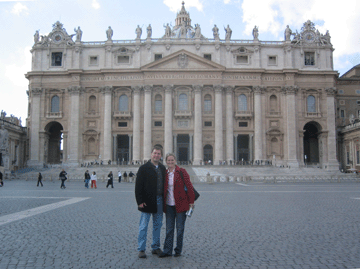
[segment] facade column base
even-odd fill
[[[232,159],[227,159],[227,165],[233,165],[234,164],[234,160]]]
[[[296,160],[289,160],[288,159],[287,164],[290,168],[299,168],[299,166],[300,166],[298,161]]]
[[[222,160],[216,159],[214,159],[213,164],[214,165],[222,165]]]
[[[339,171],[339,164],[335,159],[334,161],[330,161],[326,163],[325,162],[322,166],[322,168],[328,171]]]
[[[69,167],[78,167],[80,163],[79,162],[78,160],[68,160],[67,162],[63,163],[65,165]]]
[[[43,168],[43,163],[38,160],[28,160],[27,162],[27,166],[29,167],[36,168]]]
[[[194,165],[201,165],[202,164],[202,160],[200,159],[194,159],[193,164]]]

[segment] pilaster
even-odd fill
[[[165,113],[164,118],[165,116],[164,131],[164,156],[165,154],[173,152],[173,139],[172,132],[173,124],[172,126],[173,121],[172,102],[173,85],[166,85],[164,86],[165,92]]]
[[[215,92],[215,144],[214,165],[219,165],[221,161],[222,163],[223,157],[223,122],[222,107],[222,103],[223,85],[216,85],[214,86]]]
[[[151,133],[151,122],[152,118],[151,103],[151,94],[153,87],[152,85],[145,85],[144,88],[144,148],[143,146],[144,150],[143,157],[144,155],[144,160],[146,160],[150,159],[151,155],[152,140]]]
[[[132,88],[133,94],[134,103],[133,104],[133,151],[133,161],[141,161],[140,148],[141,143],[140,138],[140,106],[141,108],[140,99],[140,94],[142,87],[143,86],[136,86]]]
[[[193,87],[195,95],[194,104],[195,102],[194,109],[194,157],[193,161],[194,165],[200,165],[202,158],[203,154],[202,149],[203,149],[202,144],[202,105],[201,94],[203,87],[202,85],[193,85]]]
[[[226,89],[226,160],[228,164],[233,163],[234,161],[234,151],[233,134],[234,130],[233,123],[233,97],[234,87],[232,86],[227,86]]]

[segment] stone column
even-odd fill
[[[68,91],[70,95],[70,113],[71,117],[70,117],[69,140],[69,153],[70,157],[68,161],[68,163],[75,165],[79,164],[79,152],[80,138],[79,133],[80,133],[79,129],[80,121],[80,96],[81,88],[78,86],[73,86],[68,88]]]
[[[40,125],[41,105],[40,98],[43,91],[43,89],[41,88],[31,88],[30,92],[31,104],[31,115],[30,122],[31,126],[30,133],[30,160],[27,162],[29,166],[34,166],[41,165],[39,158],[40,142],[39,137]]]
[[[239,161],[238,158],[238,134],[235,134],[234,137],[235,153],[234,161],[237,162],[235,161]]]
[[[194,137],[193,139],[193,134],[189,134],[189,143],[190,141],[189,146],[189,159],[193,164],[193,143]]]
[[[115,161],[117,161],[117,155],[116,157],[117,153],[117,134],[113,134],[113,161],[117,162]]]
[[[215,148],[214,165],[219,165],[220,161],[221,163],[223,159],[223,126],[222,105],[222,98],[223,86],[221,85],[216,85],[215,88]]]
[[[249,136],[249,161],[253,161],[254,160],[253,155],[254,150],[253,145],[254,136],[255,135],[251,134]]]
[[[165,155],[169,153],[173,152],[173,143],[172,128],[173,118],[172,103],[172,99],[173,85],[168,85],[164,86],[165,90],[165,110],[164,137],[164,150],[163,154]]]
[[[133,160],[136,161],[141,161],[140,144],[141,146],[140,135],[140,107],[141,109],[140,98],[141,86],[137,86],[132,88],[133,92],[133,96],[134,100],[133,105]]]
[[[111,147],[112,135],[111,137],[112,131],[112,117],[111,113],[112,109],[111,110],[112,104],[112,91],[113,91],[112,87],[108,86],[106,86],[101,89],[104,96],[104,110],[103,141],[103,150],[102,159],[106,164],[110,159],[111,161]]]
[[[202,140],[202,105],[201,94],[203,86],[201,85],[194,85],[193,88],[195,93],[194,106],[194,155],[193,164],[196,165],[200,165],[201,159],[202,161],[203,154],[202,149],[203,151]]]
[[[152,86],[147,84],[144,88],[144,148],[143,159],[146,160],[150,159],[151,155],[152,140],[151,133],[151,121],[152,117],[151,112],[152,114],[151,105],[151,100]]]
[[[133,161],[132,156],[132,135],[131,134],[127,135],[129,136],[129,161],[131,164],[132,159]]]
[[[227,86],[226,89],[226,160],[229,165],[231,160],[232,163],[234,160],[234,147],[233,140],[234,142],[234,137],[233,132],[234,134],[233,119],[233,100],[234,96],[233,95],[234,87],[232,86]]]
[[[254,131],[254,160],[262,160],[263,158],[263,152],[262,141],[263,143],[262,134],[262,111],[261,96],[263,91],[263,87],[257,86],[255,87],[254,88],[254,126],[255,130]]]
[[[295,96],[297,91],[297,86],[287,86],[282,89],[284,90],[286,95],[286,109],[287,119],[286,123],[287,135],[287,153],[288,157],[287,164],[291,167],[299,167],[299,162],[297,158],[297,126],[296,121],[297,123],[296,114],[296,100]]]
[[[67,162],[68,152],[68,135],[66,131],[62,131],[63,135],[62,137],[63,139],[62,144],[63,142],[63,158],[62,162],[65,163]]]
[[[335,114],[335,101],[334,97],[337,91],[336,88],[328,88],[327,90],[326,88],[327,98],[327,117],[328,139],[327,143],[328,151],[327,149],[328,156],[328,160],[327,169],[329,170],[333,170],[337,171],[339,166],[338,163],[336,156],[336,135]]]
[[[177,158],[178,158],[177,153],[177,135],[176,133],[173,137],[174,141],[174,153],[176,157]]]

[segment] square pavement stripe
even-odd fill
[[[87,198],[72,198],[68,200],[50,204],[38,207],[7,215],[0,217],[0,226],[6,224],[29,217],[33,216],[65,206],[80,202],[89,199],[89,197],[85,197]],[[28,197],[26,198],[42,199],[46,197],[44,197]],[[58,199],[60,198],[58,197],[52,197]],[[13,197],[5,197],[7,198],[11,198]],[[20,197],[15,197],[18,198]]]

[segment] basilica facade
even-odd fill
[[[254,27],[252,40],[233,40],[230,25],[225,28],[225,39],[221,39],[218,28],[215,24],[212,33],[202,33],[200,25],[193,25],[183,3],[181,11],[177,14],[174,27],[166,26],[163,37],[153,39],[151,24],[144,31],[138,25],[134,40],[112,40],[114,28],[104,29],[105,41],[83,42],[81,28],[75,29],[75,34],[69,35],[59,21],[55,23],[51,32],[45,37],[35,32],[32,53],[32,70],[25,75],[29,81],[29,112],[27,122],[30,145],[28,164],[59,163],[73,165],[94,160],[130,162],[141,162],[150,158],[151,148],[155,145],[161,145],[165,153],[174,152],[180,162],[190,162],[198,166],[210,160],[213,164],[272,161],[277,165],[300,166],[306,163],[315,163],[326,169],[338,169],[336,154],[335,101],[337,72],[333,70],[333,52],[329,32],[322,34],[308,20],[299,31],[293,32],[288,26],[284,31],[284,41],[261,41],[258,29]]]

